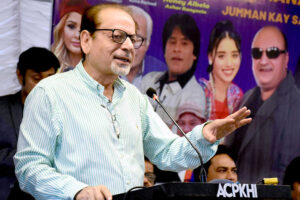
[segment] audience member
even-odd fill
[[[246,106],[250,108],[253,121],[250,125],[244,127],[235,134],[225,139],[225,143],[232,148],[237,154],[237,162],[239,181],[247,183],[255,183],[263,178],[272,177],[278,177],[281,184],[285,168],[293,158],[300,155],[299,140],[300,142],[300,100],[300,92],[296,85],[292,74],[288,68],[289,55],[286,37],[277,27],[271,26],[265,26],[257,32],[252,42],[252,69],[257,85],[258,86],[248,91],[243,98],[241,106]]]
[[[237,182],[238,178],[237,173],[236,160],[236,156],[234,152],[229,148],[224,145],[219,145],[216,153],[207,163],[203,164],[207,174],[207,181],[209,182],[213,180],[220,179],[225,179],[229,180],[233,182]],[[195,179],[198,180],[199,178],[199,174],[200,170],[198,167],[195,171]]]
[[[283,182],[284,185],[289,185],[291,186],[292,194],[292,199],[295,200],[300,200],[300,157],[296,157],[290,162],[285,171]]]
[[[208,52],[209,67],[208,65],[207,71],[209,74],[209,81],[202,77],[199,81],[203,88],[205,92],[206,100],[206,109],[205,113],[206,119],[214,119],[223,118],[237,110],[240,102],[242,98],[243,94],[242,90],[236,85],[232,82],[239,70],[241,62],[241,40],[239,34],[235,30],[231,21],[226,20],[224,21],[219,21],[214,27],[210,35],[209,44],[207,54]]]
[[[71,71],[64,73],[57,74],[40,82],[31,92],[27,98],[18,141],[17,152],[14,157],[16,168],[16,173],[21,189],[31,194],[37,199],[112,199],[112,194],[124,193],[133,187],[143,185],[144,173],[144,154],[153,163],[166,170],[173,170],[177,171],[199,166],[198,158],[186,140],[175,135],[170,130],[154,111],[147,98],[139,92],[137,88],[118,77],[128,73],[132,64],[135,53],[134,48],[139,48],[142,44],[142,38],[136,34],[136,25],[128,9],[119,4],[100,4],[92,7],[84,12],[82,19],[80,38],[81,46],[83,53],[83,60]],[[201,152],[205,162],[214,155],[220,139],[236,129],[250,122],[251,118],[245,118],[251,113],[245,107],[228,117],[195,127],[189,135],[191,140]]]
[[[60,62],[61,66],[59,72],[67,71],[74,68],[81,59],[82,57],[82,53],[80,47],[79,34],[81,23],[81,19],[83,11],[89,6],[87,0],[62,0],[59,6],[59,14],[60,20],[55,27],[53,32],[54,40],[51,48],[53,53],[56,55]]]
[[[150,87],[154,88],[157,92],[161,102],[174,119],[177,106],[189,99],[196,99],[203,111],[204,109],[205,96],[201,86],[198,83],[194,75],[197,64],[198,57],[200,49],[200,32],[194,19],[190,15],[184,14],[174,14],[168,18],[164,26],[162,35],[163,43],[164,55],[168,70],[164,72],[150,72],[143,78],[141,91],[144,93]],[[171,127],[172,122],[162,108],[158,106],[155,101],[150,100],[156,111],[167,125]]]
[[[19,128],[23,114],[23,105],[27,96],[36,84],[42,79],[54,74],[59,67],[59,62],[52,52],[46,49],[37,47],[33,47],[20,54],[16,71],[19,82],[22,86],[21,90],[15,94],[0,97],[0,133],[1,137],[0,142],[0,169],[1,173],[0,180],[0,200],[6,200],[10,192],[14,185],[18,186],[17,180],[14,171],[13,157],[16,152],[17,140],[19,133]],[[14,195],[19,192],[16,189]],[[24,200],[25,198],[19,198]]]
[[[154,172],[154,166],[149,160],[146,156],[145,159],[145,167],[144,182],[144,186],[146,187],[150,187],[154,185],[155,183],[156,176]]]

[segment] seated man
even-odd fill
[[[144,185],[145,187],[149,187],[153,186],[155,182],[156,176],[154,172],[154,166],[149,160],[146,156],[145,159],[145,168],[144,181]]]
[[[292,199],[295,200],[300,200],[300,162],[300,156],[298,156],[290,162],[290,163],[287,167],[284,175],[283,184],[285,185],[289,185],[291,186],[292,194]]]
[[[236,156],[232,150],[227,147],[223,145],[219,145],[216,154],[206,163],[204,165],[205,170],[207,174],[207,182],[209,182],[216,179],[225,179],[229,180],[233,182],[237,182],[238,178],[237,173],[237,169],[235,161],[236,161]],[[195,181],[199,180],[200,167],[196,169],[195,168],[194,173]]]
[[[18,137],[20,124],[23,116],[23,107],[26,97],[36,84],[42,79],[54,74],[59,67],[59,61],[53,53],[44,48],[33,47],[21,53],[17,66],[17,76],[19,81],[22,86],[22,90],[14,94],[0,97],[0,133],[1,137],[0,142],[0,171],[2,172],[0,178],[0,200],[4,199],[6,200],[13,186],[17,181],[14,171],[13,156],[16,152],[17,140]],[[14,190],[14,195],[17,193]]]

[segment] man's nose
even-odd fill
[[[179,42],[176,42],[174,45],[174,50],[175,52],[179,52],[181,49],[182,48]]]
[[[237,177],[235,176],[237,176],[234,172],[230,171],[228,171],[226,175],[226,179],[230,180],[234,182],[235,182]]]
[[[263,51],[262,56],[259,60],[260,64],[266,64],[267,63],[269,59],[266,54],[266,52],[264,52]]]
[[[125,41],[123,43],[121,47],[127,49],[134,49],[134,47],[133,43],[129,37],[127,37]]]

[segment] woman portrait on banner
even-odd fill
[[[74,68],[81,59],[82,57],[82,53],[80,48],[79,33],[81,24],[81,20],[82,14],[86,8],[90,6],[87,0],[62,0],[59,6],[59,23],[55,26],[53,34],[53,43],[51,48],[52,52],[56,55],[60,62],[61,67],[57,72],[62,72],[67,71]]]
[[[204,90],[206,98],[206,108],[205,115],[211,120],[223,118],[237,110],[240,102],[243,96],[243,92],[238,86],[233,83],[233,81],[240,67],[241,61],[241,40],[239,34],[235,30],[231,21],[226,20],[217,22],[210,35],[208,50],[208,58],[209,64],[207,70],[209,74],[209,80],[202,78],[200,78],[199,82],[202,86]]]

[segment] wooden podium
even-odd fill
[[[291,199],[291,194],[289,186],[277,186],[267,185],[245,184],[219,183],[164,183],[166,184],[157,185],[152,187],[131,191],[127,193],[120,194],[113,196],[113,200],[179,200],[184,200],[209,199],[207,200],[216,199],[249,199],[270,200],[274,199],[281,200]]]

